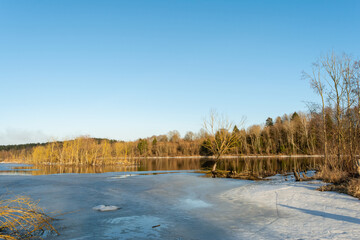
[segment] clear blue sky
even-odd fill
[[[228,115],[235,123],[245,114],[248,125],[264,123],[266,118],[306,110],[305,101],[318,100],[306,81],[301,80],[301,72],[309,70],[312,64],[320,55],[333,50],[339,53],[345,52],[360,57],[360,1],[301,0],[285,1],[213,1],[209,0],[197,1],[140,1],[134,0],[120,1],[63,1],[27,1],[0,0],[0,144],[8,144],[49,140],[51,138],[62,139],[87,134],[91,136],[127,140],[161,134],[177,129],[183,135],[189,130],[196,132],[201,128],[203,119],[213,108]]]

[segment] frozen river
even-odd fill
[[[54,223],[55,228],[60,232],[60,236],[48,235],[43,239],[239,239],[360,239],[360,200],[344,195],[331,192],[319,192],[314,190],[321,183],[296,183],[288,177],[288,182],[281,176],[274,177],[269,181],[256,182],[242,180],[205,178],[200,174],[189,171],[174,171],[164,174],[155,174],[145,172],[86,174],[21,175],[0,175],[1,194],[26,195],[40,201],[39,205],[48,213],[58,219]],[[107,212],[96,211],[91,208],[101,204],[119,206],[119,210]]]

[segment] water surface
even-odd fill
[[[214,159],[204,158],[147,158],[136,160],[134,165],[130,166],[125,166],[120,164],[116,165],[94,166],[86,166],[82,165],[78,166],[60,165],[34,165],[36,166],[20,164],[0,164],[0,174],[5,175],[15,174],[30,175],[36,175],[59,174],[72,173],[81,174],[115,172],[142,172],[177,171],[190,170],[194,171],[199,170],[210,170],[214,163]],[[295,168],[301,171],[308,170],[315,170],[322,160],[321,158],[290,158],[286,157],[276,158],[266,158],[260,157],[258,158],[231,158],[219,160],[218,169],[235,171],[239,173],[244,172],[248,172],[260,175],[270,175],[278,173],[285,173],[290,172]]]

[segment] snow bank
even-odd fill
[[[317,181],[309,182],[279,181],[275,180],[267,182],[257,182],[227,191],[220,195],[220,199],[224,200],[233,205],[248,203],[248,217],[260,222],[261,216],[270,215],[267,219],[263,219],[263,223],[258,225],[257,229],[253,229],[246,235],[254,239],[271,239],[271,235],[287,239],[360,239],[360,201],[350,196],[333,192],[320,192],[315,190],[323,183]],[[264,214],[263,209],[267,209],[267,213],[272,212],[272,214]],[[239,229],[238,233],[244,236],[244,232]]]

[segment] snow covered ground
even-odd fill
[[[302,182],[284,181],[280,178],[273,181],[257,183],[235,188],[220,194],[220,198],[227,202],[235,208],[238,206],[247,206],[242,215],[250,221],[258,223],[251,225],[247,232],[240,229],[234,230],[242,237],[246,237],[254,239],[360,239],[360,201],[350,196],[333,192],[321,192],[314,190],[322,184],[318,182]]]
[[[6,193],[27,195],[40,200],[39,205],[59,219],[53,223],[62,235],[59,236],[47,235],[44,239],[360,239],[360,201],[352,197],[332,192],[321,192],[314,190],[322,183],[316,182],[307,182],[297,183],[292,180],[287,181],[281,176],[275,177],[268,181],[255,182],[242,180],[205,178],[200,174],[179,171],[175,173],[152,175],[142,175],[138,173],[64,174],[36,176],[0,175],[0,194]],[[92,209],[99,205],[118,205],[118,210],[101,212]]]

